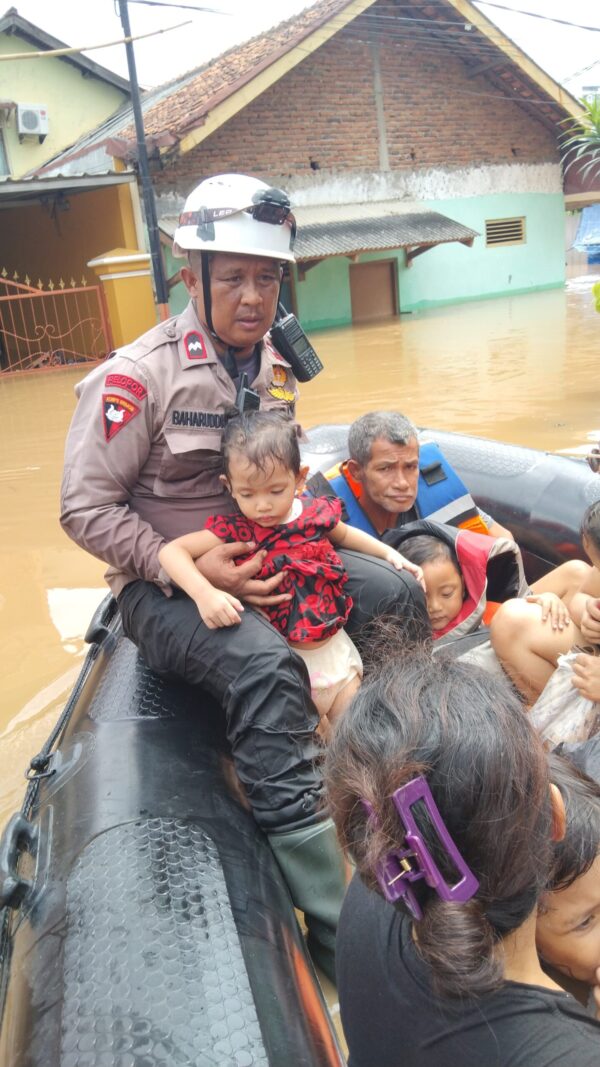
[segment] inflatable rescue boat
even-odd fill
[[[154,676],[122,633],[115,603],[109,596],[95,615],[86,637],[91,646],[75,688],[45,747],[31,760],[24,806],[7,824],[0,843],[0,1064],[5,1067],[329,1067],[344,1061],[285,885],[267,843],[248,810],[223,734],[220,710],[206,693]],[[513,532],[522,547],[530,581],[563,560],[582,556],[578,528],[585,507],[600,496],[600,478],[583,462],[465,436],[436,432],[433,436],[478,503]],[[310,431],[303,453],[313,472],[324,472],[345,457],[347,427],[322,427]]]

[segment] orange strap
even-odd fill
[[[500,602],[488,601],[482,618],[482,623],[485,625],[489,625],[501,605]]]
[[[479,533],[489,535],[489,530],[485,522],[479,514],[473,517],[465,520],[459,524],[459,529],[467,529]]]

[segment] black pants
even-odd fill
[[[239,778],[246,789],[256,820],[266,831],[290,829],[312,822],[319,813],[321,784],[315,761],[317,750],[314,733],[319,718],[312,702],[305,663],[261,614],[246,607],[240,626],[209,630],[201,620],[195,603],[181,591],[167,599],[155,584],[139,580],[126,586],[118,598],[125,633],[138,647],[145,662],[160,675],[176,675],[211,692],[223,704],[227,720],[227,733]],[[374,617],[386,614],[398,617],[413,638],[429,633],[423,593],[409,575],[380,560],[349,551],[340,552],[349,577],[346,588],[355,603],[345,628],[360,648],[369,636],[369,625]]]

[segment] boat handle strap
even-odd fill
[[[35,854],[37,844],[38,834],[36,827],[26,818],[22,814],[18,813],[13,815],[7,824],[0,840],[0,907],[19,908],[26,894],[32,887],[32,883],[18,874],[18,863],[20,852],[25,851]]]

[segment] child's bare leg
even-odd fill
[[[329,717],[331,709],[331,694],[330,689],[311,689],[311,696],[319,714],[320,721],[317,729],[317,733],[323,743],[327,744],[331,735],[331,722]]]
[[[557,567],[531,585],[532,593],[554,592],[563,601],[568,608],[572,598],[580,589],[592,571],[592,566],[581,560],[571,560]]]
[[[320,721],[317,727],[316,732],[323,745],[327,745],[331,739],[332,733],[332,727],[328,715],[320,716]]]
[[[505,670],[529,703],[535,701],[546,684],[557,665],[558,656],[566,652],[576,643],[582,640],[580,632],[571,622],[564,630],[553,630],[548,623],[542,623],[540,606],[517,598],[502,604],[491,623],[490,633],[492,645]]]
[[[351,701],[360,688],[361,679],[358,675],[354,675],[337,694],[328,712],[328,718],[332,728],[347,709]]]

